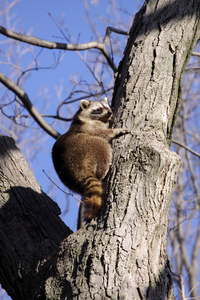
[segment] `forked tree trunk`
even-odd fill
[[[3,175],[1,185],[2,192],[0,218],[1,229],[0,258],[0,281],[14,299],[34,299],[38,297],[46,299],[147,299],[174,299],[171,275],[166,253],[166,244],[169,206],[175,182],[181,163],[180,158],[169,149],[174,125],[181,95],[181,83],[185,67],[199,37],[200,1],[193,0],[161,1],[147,1],[134,20],[124,57],[119,67],[113,100],[113,106],[116,113],[116,124],[129,129],[133,133],[117,139],[114,144],[114,159],[110,174],[106,204],[98,220],[93,220],[82,229],[72,234],[65,228],[57,216],[51,201],[41,194],[38,187],[30,181],[27,169],[19,168],[20,173],[6,162],[10,159],[17,167],[20,162],[15,160],[16,151],[9,152],[1,161],[0,170]],[[13,221],[13,233],[10,225]],[[20,176],[20,181],[15,180]],[[48,213],[51,217],[47,218]]]

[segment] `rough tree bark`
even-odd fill
[[[0,167],[1,175],[0,246],[0,280],[3,286],[14,299],[148,299],[174,299],[171,275],[166,253],[166,239],[170,201],[176,179],[181,163],[180,158],[169,149],[174,125],[181,96],[181,83],[185,67],[200,35],[200,1],[192,0],[188,1],[184,0],[170,1],[163,0],[155,1],[147,1],[135,17],[122,61],[119,66],[113,99],[113,107],[116,114],[116,123],[132,131],[132,135],[127,135],[116,140],[114,144],[115,150],[113,164],[110,173],[106,204],[100,216],[80,230],[72,234],[62,223],[57,215],[58,211],[46,195],[42,194],[29,172],[18,157],[18,153],[9,140],[3,139],[4,147]],[[10,150],[6,151],[6,143]]]

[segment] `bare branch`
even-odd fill
[[[180,289],[181,287],[182,300],[186,300],[185,293],[184,282],[182,274],[180,277],[180,282],[181,286]]]
[[[118,34],[125,35],[129,36],[129,32],[128,31],[124,31],[113,27],[108,27],[108,29],[112,32],[114,32]]]
[[[191,149],[185,145],[176,140],[173,139],[172,141],[174,141],[172,142],[184,148],[188,151],[195,155],[196,156],[200,158],[200,154],[197,152]]]
[[[198,52],[194,52],[193,51],[192,56],[199,57],[200,57],[200,53]]]
[[[112,27],[108,26],[110,27],[107,27],[106,32],[106,34],[105,39],[109,34],[109,32],[114,32],[118,34],[127,35],[128,37],[129,33],[130,32],[125,31]]]
[[[12,81],[8,78],[2,73],[0,71],[0,82],[3,84],[10,90],[17,95],[22,102],[24,106],[28,111],[33,118],[38,124],[41,128],[54,138],[57,139],[60,135],[57,131],[52,128],[41,116],[34,106],[33,105],[25,92],[18,86]]]
[[[21,1],[19,0],[15,0],[9,4],[6,8],[1,11],[0,12],[0,16],[4,15],[10,10],[18,3]]]
[[[198,273],[199,268],[198,264],[198,260],[200,245],[200,229],[198,225],[198,232],[196,237],[196,241],[192,252],[192,263],[190,275],[190,286],[192,289],[190,293],[193,296],[191,297],[196,297],[198,296],[197,287],[198,282],[196,285]]]
[[[77,44],[73,44],[59,43],[40,39],[32,36],[28,36],[21,34],[16,33],[1,26],[0,27],[0,33],[10,38],[23,42],[37,46],[50,49],[56,49],[74,51],[81,51],[91,49],[99,49],[106,59],[109,65],[113,70],[116,73],[117,69],[112,60],[106,48],[106,44],[104,43],[100,43],[96,41],[92,41],[87,43]]]

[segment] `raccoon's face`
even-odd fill
[[[83,120],[85,119],[98,120],[102,122],[107,123],[110,119],[112,115],[112,112],[107,102],[107,98],[104,99],[99,101],[94,101],[82,100],[80,103],[80,105],[79,118]]]

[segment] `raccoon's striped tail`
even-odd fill
[[[101,181],[94,177],[88,177],[84,182],[84,188],[85,186],[83,197],[84,213],[84,217],[85,221],[88,221],[95,217],[103,205],[103,201],[104,191]]]

